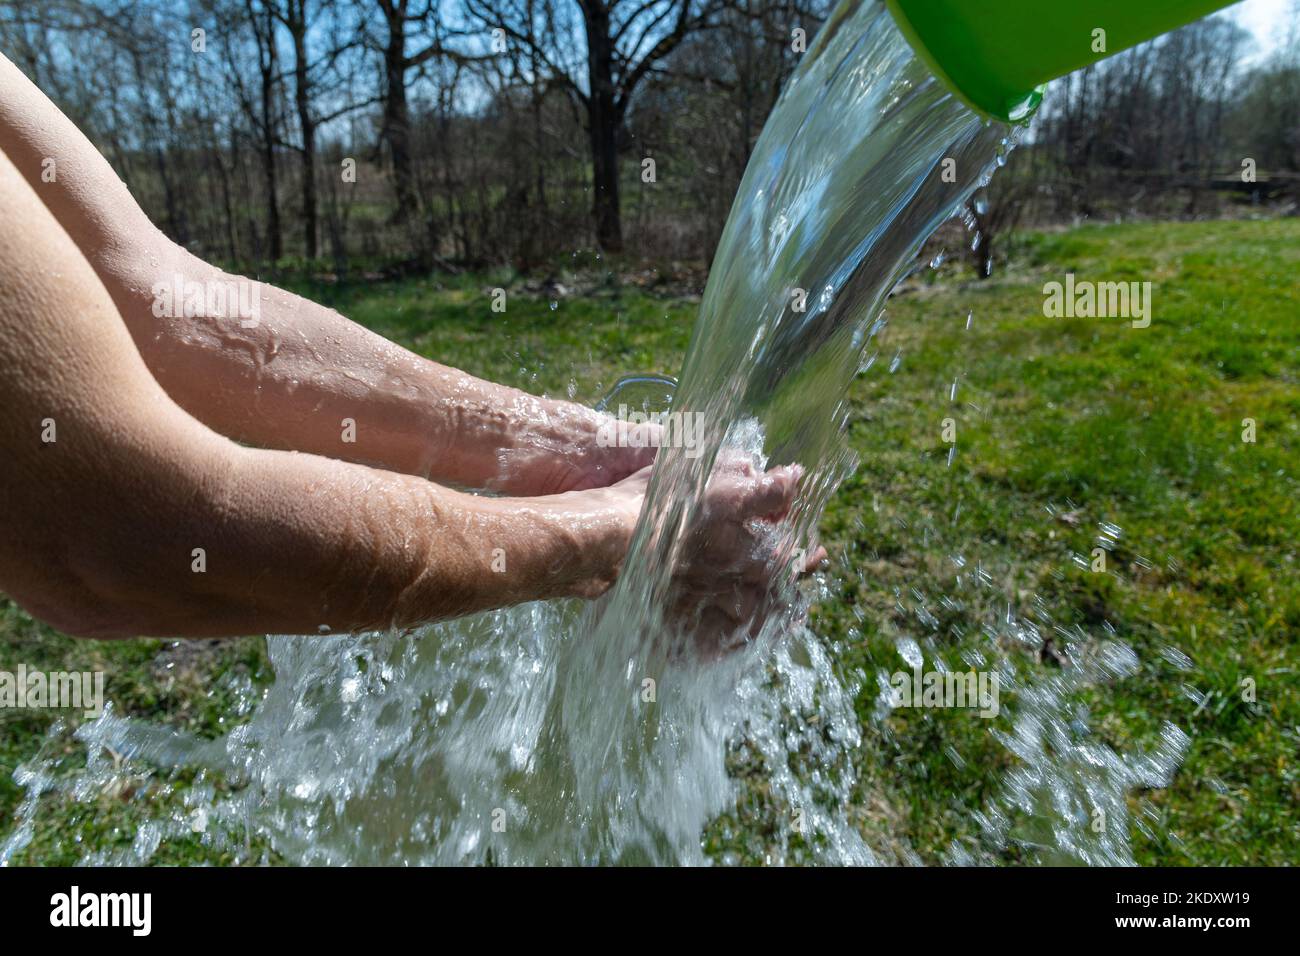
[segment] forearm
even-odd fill
[[[235,439],[265,447],[309,451],[472,487],[491,486],[507,493],[534,494],[547,490],[534,469],[511,467],[520,460],[593,444],[598,419],[588,410],[489,383],[414,355],[326,308],[266,284],[227,275],[175,245],[153,226],[105,159],[67,118],[8,61],[0,57],[0,145],[98,274],[151,372],[179,404],[210,427]],[[207,312],[207,291],[234,291],[225,306],[226,317],[194,313],[189,290],[198,290]],[[610,473],[616,479],[645,463],[639,459]]]
[[[234,448],[219,470],[209,458],[180,476],[165,500],[140,500],[79,528],[77,573],[84,593],[102,595],[97,605],[83,611],[71,629],[88,636],[111,637],[143,635],[206,637],[259,633],[311,634],[409,626],[533,600],[598,594],[615,578],[626,547],[631,522],[615,508],[592,508],[590,497],[559,496],[522,500],[468,496],[415,478],[322,458]]]
[[[300,450],[363,463],[468,487],[490,487],[507,493],[538,494],[527,475],[509,467],[515,457],[540,449],[555,453],[594,442],[599,417],[575,404],[541,398],[483,380],[419,356],[350,321],[332,310],[269,285],[227,274],[164,240],[164,244],[134,256],[126,269],[120,260],[104,279],[152,373],[182,407],[220,433],[261,447]],[[228,302],[243,301],[242,310],[228,306],[225,315],[189,315],[175,294],[183,287],[227,289]]]
[[[11,520],[11,538],[0,552],[0,578],[11,595],[37,616],[77,636],[108,638],[139,636],[216,637],[255,633],[313,634],[409,626],[533,600],[596,596],[616,580],[636,516],[605,489],[526,499],[480,497],[449,490],[414,477],[315,456],[241,448],[186,421],[174,406],[147,422],[120,422],[110,442],[91,454],[82,439],[18,462],[0,504]]]
[[[640,498],[617,498],[612,489],[532,499],[481,498],[442,488],[414,477],[317,456],[241,447],[186,415],[149,373],[102,285],[76,247],[4,154],[0,152],[0,220],[18,227],[0,231],[0,454],[6,477],[0,484],[0,587],[34,614],[71,633],[105,637],[136,635],[209,636],[273,631],[307,633],[407,625],[536,598],[599,593],[618,572]]]

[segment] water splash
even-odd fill
[[[246,698],[250,721],[212,742],[109,714],[77,731],[91,758],[84,773],[56,775],[39,755],[19,775],[30,796],[0,851],[1,864],[30,840],[44,790],[87,799],[142,767],[197,769],[198,782],[178,792],[181,805],[143,828],[128,851],[85,858],[88,863],[144,862],[166,841],[199,833],[218,845],[240,847],[254,834],[286,859],[304,863],[704,863],[703,831],[721,814],[740,813],[751,825],[722,824],[718,860],[868,864],[917,858],[861,812],[864,701],[870,712],[867,732],[887,736],[891,707],[885,670],[851,672],[804,620],[824,583],[785,590],[750,648],[705,666],[692,659],[662,611],[671,601],[673,566],[719,457],[746,455],[759,467],[798,462],[805,469],[800,500],[786,533],[809,547],[826,501],[856,466],[843,441],[849,384],[875,360],[885,298],[913,265],[923,241],[985,182],[1014,143],[1012,130],[979,120],[918,63],[881,3],[848,1],[833,13],[789,83],[757,144],[719,247],[672,409],[697,414],[706,426],[705,454],[661,451],[628,564],[616,589],[600,602],[533,604],[403,633],[267,638],[276,680],[259,701]],[[1061,638],[1074,666],[1044,677],[1020,668],[1005,647],[1033,643],[1049,622],[1020,620],[1010,612],[991,622],[966,660],[1000,675],[1009,730],[990,730],[1017,762],[975,821],[992,849],[1014,843],[1042,861],[1130,863],[1124,797],[1133,787],[1158,785],[1177,766],[1187,739],[1171,726],[1153,753],[1125,757],[1089,737],[1074,701],[1078,689],[1125,677],[1135,664],[1124,645],[1079,634]],[[908,637],[897,645],[901,659],[948,667],[931,643]],[[917,638],[940,626],[924,595],[913,592]],[[992,582],[976,567],[963,570],[948,602]],[[962,844],[947,854],[953,862],[986,862],[990,856]],[[1111,821],[1101,831],[1086,825],[1099,811]]]

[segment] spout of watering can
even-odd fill
[[[1026,123],[1040,102],[1045,83],[1193,21],[1226,6],[1235,0],[978,0],[885,0],[898,26],[921,57],[947,86],[980,114],[1009,123]]]

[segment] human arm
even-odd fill
[[[149,220],[109,164],[75,126],[14,65],[0,55],[0,145],[88,261],[115,304],[150,372],[179,406],[212,429],[235,440],[267,448],[296,450],[359,462],[466,487],[489,487],[507,494],[534,495],[608,485],[652,462],[655,449],[618,443],[604,448],[597,439],[602,417],[574,403],[542,398],[486,381],[423,358],[363,328],[334,311],[270,285],[223,272],[172,242]],[[243,316],[227,302],[227,315],[186,315],[176,302],[160,303],[159,290],[183,293],[185,286],[232,289],[251,306]]]
[[[611,488],[526,499],[476,497],[440,487],[419,478],[312,455],[241,447],[188,415],[154,380],[93,269],[9,160],[0,154],[0,220],[21,227],[0,231],[0,448],[6,464],[0,491],[0,587],[34,614],[72,633],[89,636],[221,636],[260,632],[310,633],[408,625],[534,599],[600,593],[618,574],[644,486],[644,475]]]

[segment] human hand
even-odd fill
[[[761,474],[746,457],[723,454],[718,460],[697,511],[673,552],[666,622],[675,650],[713,661],[741,648],[757,637],[767,619],[789,599],[794,579],[815,569],[827,556],[819,545],[801,554],[786,522],[804,469],[797,465],[780,466]],[[611,485],[557,496],[575,502],[590,525],[596,516],[610,517],[622,533],[611,555],[596,562],[590,575],[574,593],[591,599],[604,593],[621,572],[630,540],[644,502],[652,469],[648,466]]]
[[[719,459],[697,514],[678,549],[674,563],[669,623],[690,639],[686,645],[705,660],[715,660],[755,640],[769,616],[787,600],[793,579],[814,569],[827,557],[824,549],[816,545],[805,554],[798,551],[791,529],[783,524],[793,504],[803,469],[797,465],[781,466],[760,474],[748,459],[734,456]]]
[[[652,468],[647,466],[608,486],[565,492],[542,499],[549,507],[563,512],[573,532],[576,548],[583,553],[585,571],[567,592],[572,596],[593,599],[605,593],[621,573],[647,490]]]
[[[537,428],[514,447],[504,450],[500,456],[500,477],[493,486],[510,494],[527,495],[550,495],[609,487],[654,463],[662,435],[662,427],[656,423],[635,424],[605,416],[592,410],[569,403],[556,403],[548,412],[548,422],[545,428]]]

